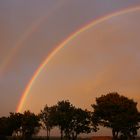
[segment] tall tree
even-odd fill
[[[91,114],[90,112],[86,110],[82,110],[81,108],[75,108],[73,111],[72,121],[70,123],[69,130],[70,128],[71,138],[74,140],[76,140],[78,135],[82,133],[90,133],[92,129],[91,128]],[[94,131],[96,131],[96,127],[94,124]]]
[[[42,111],[41,109],[40,117],[42,124],[43,128],[46,130],[47,134],[47,139],[51,138],[50,137],[50,132],[52,128],[56,125],[56,120],[55,115],[57,107],[55,105],[50,107],[49,107],[46,105]]]
[[[132,135],[136,135],[136,132],[139,127],[138,125],[139,119],[139,114],[137,108],[137,103],[132,100],[133,99],[128,99],[127,97],[119,95],[119,94],[115,92],[104,95],[100,96],[102,97],[96,98],[96,104],[93,104],[92,106],[94,110],[92,119],[93,123],[94,121],[98,121],[99,124],[105,127],[111,128],[112,130],[113,139],[116,140],[118,139],[119,134],[123,134],[124,135],[128,138],[131,139]]]
[[[16,132],[20,131],[22,116],[22,114],[18,113],[10,113],[10,116],[6,117],[1,117],[0,120],[0,135],[12,136],[13,133],[18,133]]]
[[[15,133],[17,135],[22,134],[20,132],[22,131],[20,131],[22,120],[23,114],[19,113],[12,113],[11,111],[9,118],[10,124],[13,130],[12,134],[13,133]]]
[[[1,117],[0,120],[0,135],[3,136],[11,136],[13,132],[13,128],[11,127],[11,123],[9,119],[9,117]]]
[[[61,139],[63,139],[64,133],[66,138],[70,137],[69,129],[69,125],[72,120],[74,106],[67,100],[66,101],[62,100],[64,101],[59,101],[57,104],[57,110],[55,116],[58,127],[59,125],[61,135]]]
[[[40,125],[39,120],[39,116],[35,115],[36,114],[29,112],[31,111],[25,111],[22,118],[21,128],[22,134],[23,136],[26,140],[31,138],[32,135],[37,133],[39,131]]]
[[[68,100],[65,101],[59,101],[57,104],[57,109],[55,114],[55,118],[57,123],[55,123],[59,126],[61,133],[61,139],[62,139],[64,135],[66,139],[71,139],[76,140],[78,135],[82,133],[89,133],[92,131],[90,130],[96,131],[97,129],[96,125],[93,125],[91,130],[91,112],[90,112],[86,110],[82,110],[81,108],[77,108],[71,104]]]

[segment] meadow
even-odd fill
[[[93,137],[90,137],[86,138],[79,138],[76,140],[110,140],[109,137],[99,137],[91,138]],[[41,136],[35,136],[34,138],[33,136],[31,140],[47,140],[47,137]],[[7,137],[7,140],[23,140],[23,138],[19,137]],[[51,137],[50,140],[60,140],[60,137]],[[64,140],[65,140],[65,139],[64,138]]]
[[[93,137],[80,138],[80,137],[76,140],[112,140],[112,137],[108,136],[95,136]],[[47,138],[43,136],[36,136],[31,139],[32,140],[47,140]],[[8,137],[7,140],[24,140],[22,138],[18,137],[19,138],[15,137]],[[60,137],[51,137],[50,140],[60,140]],[[140,140],[140,137],[136,137],[136,139],[134,140]],[[64,138],[64,140],[65,140],[65,139]]]

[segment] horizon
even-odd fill
[[[35,0],[25,1],[14,0],[12,1],[0,1],[0,18],[1,22],[0,27],[1,30],[0,35],[0,93],[0,116],[8,116],[10,112],[23,112],[26,110],[30,110],[35,113],[37,113],[47,104],[50,106],[61,100],[68,100],[76,106],[81,108],[91,110],[91,104],[95,103],[95,98],[110,92],[118,92],[118,93],[136,101],[139,112],[140,110],[140,89],[139,85],[140,81],[140,43],[139,39],[140,31],[140,0],[129,0],[125,1],[119,0],[108,0],[104,1],[100,0],[76,0],[67,1],[63,0],[39,1]],[[111,134],[107,129],[103,129],[99,134]]]

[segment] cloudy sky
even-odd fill
[[[140,33],[140,8],[136,10],[128,11],[117,16],[113,16],[95,26],[92,26],[75,37],[65,44],[63,48],[58,51],[44,67],[37,77],[29,91],[27,97],[22,106],[21,111],[29,109],[35,112],[39,112],[45,104],[51,105],[62,99],[68,99],[75,105],[84,108],[91,109],[90,104],[95,101],[95,97],[114,91],[118,91],[119,93],[134,99],[138,102],[138,107],[140,108],[139,102],[140,102],[139,88],[140,78],[140,43],[139,39]],[[29,82],[40,65],[56,48],[70,36],[81,29],[94,22],[113,13],[124,11],[124,9],[133,9],[140,6],[140,0],[128,0],[124,1],[120,0],[61,0],[5,0],[1,0],[0,3],[0,60],[0,115],[7,115],[17,109],[22,96]]]

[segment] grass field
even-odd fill
[[[109,136],[93,136],[95,137],[81,138],[76,139],[78,140],[111,140],[113,139]],[[34,137],[30,140],[47,140],[47,138],[45,137]],[[10,137],[5,140],[23,140],[20,138],[15,138],[17,137],[13,138],[15,137]],[[60,140],[60,137],[51,137],[50,140]],[[140,137],[138,137],[134,140],[140,140]],[[0,138],[0,140],[1,140],[1,139]]]

